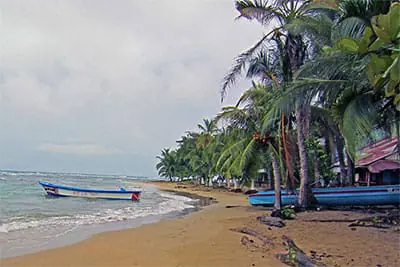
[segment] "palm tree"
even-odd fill
[[[175,177],[175,172],[177,167],[176,156],[175,152],[170,152],[170,149],[163,149],[161,152],[161,156],[157,156],[160,162],[156,165],[158,172],[162,177],[166,177],[171,181],[172,181],[172,177]]]
[[[218,132],[218,128],[216,122],[212,120],[207,119],[203,119],[203,124],[205,125],[199,124],[197,126],[201,131],[197,139],[196,144],[197,148],[203,153],[203,159],[202,166],[205,170],[204,177],[208,183],[208,186],[212,187],[212,179],[211,175],[212,167],[212,156],[214,147],[210,145],[214,139],[214,135]]]
[[[236,59],[236,63],[225,77],[221,92],[223,98],[227,89],[234,84],[238,75],[246,68],[252,70],[248,65],[252,63],[257,56],[258,51],[263,51],[269,55],[275,55],[277,60],[272,59],[273,62],[279,62],[279,71],[273,73],[273,75],[265,75],[275,82],[279,81],[283,89],[293,80],[293,73],[297,71],[304,62],[309,53],[307,49],[312,45],[306,37],[287,30],[286,26],[291,24],[294,20],[298,22],[312,20],[317,10],[312,4],[312,1],[278,0],[272,1],[252,0],[241,0],[236,2],[236,8],[240,13],[239,18],[245,18],[251,20],[256,20],[262,25],[268,27],[274,25],[270,31],[266,34],[252,47],[239,55]],[[297,136],[300,164],[300,174],[301,180],[298,204],[302,207],[307,207],[307,199],[306,188],[308,180],[307,151],[305,145],[305,139],[308,135],[309,125],[309,113],[308,103],[300,101],[300,98],[296,104],[296,111],[295,111],[297,130]],[[260,68],[255,68],[258,72]],[[270,70],[274,68],[267,68]]]
[[[275,209],[280,211],[281,207],[280,194],[281,177],[280,170],[277,158],[279,158],[278,148],[276,135],[271,127],[265,134],[261,134],[261,131],[264,117],[271,105],[272,95],[273,86],[264,86],[260,84],[253,83],[253,87],[246,91],[239,100],[236,106],[230,106],[222,108],[222,112],[217,115],[216,121],[227,121],[232,128],[231,133],[232,138],[223,151],[217,163],[217,168],[228,176],[240,176],[244,179],[251,179],[252,185],[258,169],[265,168],[268,161],[272,162],[272,167],[274,172],[276,195]]]
[[[287,98],[306,99],[315,101],[326,108],[337,124],[341,134],[336,136],[339,143],[345,142],[347,153],[347,158],[349,163],[347,179],[351,179],[353,175],[351,165],[354,160],[357,148],[364,138],[370,134],[373,128],[377,127],[382,117],[386,121],[395,121],[393,107],[390,102],[395,99],[384,99],[382,91],[378,91],[373,88],[368,80],[366,69],[368,60],[364,55],[338,52],[331,53],[332,49],[324,49],[329,52],[303,65],[296,74],[294,82],[290,85],[291,89],[285,92]],[[324,30],[330,33],[331,40],[325,39],[327,45],[336,45],[342,49],[349,49],[349,37],[355,38],[360,42],[366,42],[366,48],[370,41],[374,40],[371,35],[364,35],[365,29],[371,26],[371,18],[378,14],[387,12],[391,1],[384,1],[372,0],[368,1],[358,0],[341,0],[331,22],[324,25],[331,27]]]

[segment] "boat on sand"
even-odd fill
[[[135,201],[140,200],[141,190],[128,190],[121,188],[117,190],[103,189],[94,189],[74,187],[63,185],[59,185],[46,182],[39,181],[39,183],[43,188],[47,194],[52,196],[67,197],[75,197],[94,198],[116,200],[128,200]]]
[[[325,206],[351,206],[380,205],[400,205],[400,185],[383,185],[379,186],[369,186],[322,188],[312,188],[312,192],[316,200],[313,204]],[[274,190],[268,190],[249,195],[248,199],[251,205],[261,205],[270,206],[274,205],[275,194]],[[282,190],[281,195],[282,205],[294,205],[298,194],[298,190],[294,191],[286,190]]]

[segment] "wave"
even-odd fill
[[[58,174],[53,173],[39,172],[34,172],[16,171],[1,171],[0,174],[2,176],[37,176],[48,177],[53,176]]]
[[[151,180],[153,179],[145,176],[122,175],[118,175],[98,174],[76,173],[66,173],[46,172],[42,172],[20,171],[8,171],[2,170],[4,171],[0,171],[0,176],[6,177],[9,176],[14,177],[14,176],[47,177],[77,177],[90,178],[109,179],[113,179],[118,178],[116,179],[133,180]]]
[[[29,229],[54,227],[63,226],[68,226],[75,227],[80,225],[99,224],[110,222],[115,222],[127,220],[153,215],[161,215],[169,213],[182,211],[190,208],[194,208],[193,202],[198,201],[183,196],[173,195],[174,194],[161,193],[160,197],[167,199],[154,207],[142,207],[138,206],[115,209],[106,209],[102,211],[91,214],[81,214],[61,216],[60,215],[50,216],[41,216],[41,218],[37,218],[17,217],[9,218],[7,222],[0,225],[0,232],[5,233]]]

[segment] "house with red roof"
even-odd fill
[[[400,152],[398,149],[399,137],[389,137],[361,149],[361,154],[359,158],[356,162],[356,169],[355,182],[360,185],[385,185],[400,184]]]

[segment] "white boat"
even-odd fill
[[[141,190],[127,190],[121,187],[119,190],[99,189],[95,189],[81,188],[54,184],[46,182],[39,181],[39,183],[44,189],[47,194],[52,196],[67,197],[76,197],[95,198],[115,200],[128,200],[135,201],[140,200]]]

